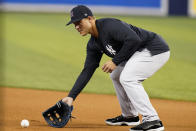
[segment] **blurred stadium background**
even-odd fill
[[[163,36],[168,43],[171,49],[171,57],[168,63],[156,74],[151,78],[144,82],[145,88],[151,97],[156,98],[179,100],[196,101],[196,80],[196,31],[196,0],[85,0],[87,1],[74,0],[2,0],[0,5],[1,15],[1,33],[0,37],[1,41],[0,50],[1,67],[0,74],[1,74],[0,83],[0,87],[11,87],[28,88],[50,90],[69,91],[72,87],[77,77],[82,69],[85,58],[86,44],[90,36],[82,37],[75,31],[73,26],[66,27],[65,25],[69,20],[69,11],[75,6],[79,4],[84,4],[90,7],[97,18],[110,17],[114,17],[120,19],[129,23],[157,33]],[[84,90],[84,92],[93,93],[115,94],[113,87],[108,74],[103,73],[101,69],[97,69],[92,79]],[[105,55],[101,62],[100,66],[108,59]]]

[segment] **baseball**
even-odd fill
[[[29,121],[24,119],[24,120],[21,121],[21,127],[23,128],[27,128],[29,125]]]

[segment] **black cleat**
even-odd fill
[[[136,117],[124,117],[121,115],[119,116],[118,116],[114,118],[108,119],[104,122],[106,122],[106,124],[115,126],[118,125],[125,125],[130,126],[139,125],[140,123],[139,117],[138,116]]]
[[[147,121],[138,125],[139,126],[136,126],[130,129],[130,131],[164,131],[164,127],[161,121],[159,120],[155,120],[153,121]]]

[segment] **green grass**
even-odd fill
[[[69,20],[69,16],[64,14],[48,14],[26,13],[3,13],[2,17],[4,21],[4,26],[3,43],[5,47],[4,61],[5,61],[3,71],[4,79],[0,79],[1,86],[16,87],[65,91],[69,91],[72,87],[77,77],[82,69],[86,54],[86,44],[90,36],[85,37],[81,37],[75,30],[73,26],[64,27]],[[99,16],[96,18],[109,17],[115,17],[137,26],[150,30],[159,34],[164,37],[167,42],[168,42],[171,49],[171,57],[168,63],[152,77],[145,81],[144,84],[145,88],[151,97],[156,98],[193,101],[196,101],[196,87],[195,89],[196,81],[196,36],[195,38],[196,30],[196,19],[191,19],[184,17],[150,17],[128,16]],[[98,68],[93,77],[83,92],[111,94],[115,94],[112,84],[108,74],[102,72],[100,68]],[[110,58],[104,56],[100,65],[101,65]]]

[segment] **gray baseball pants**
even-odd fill
[[[142,114],[142,121],[151,121],[159,119],[159,117],[156,111],[153,107],[147,94],[143,87],[142,82],[146,79],[150,77],[157,71],[168,61],[170,54],[170,52],[165,52],[157,55],[151,56],[150,51],[146,49],[145,49],[140,52],[138,51],[126,62],[122,63],[119,65],[117,67],[110,75],[114,85],[116,92],[120,105],[122,111],[122,115],[126,117],[131,116],[138,116],[138,114]]]

